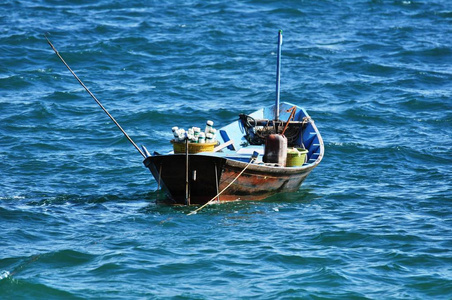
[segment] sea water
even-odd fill
[[[452,162],[451,157],[452,91],[452,2],[448,0],[244,1],[87,1],[20,0],[0,2],[0,299],[294,299],[452,299]],[[142,163],[143,159],[63,65],[44,39],[46,34],[70,66],[136,142],[151,151],[163,152],[171,149],[172,127],[203,126],[205,120],[213,120],[218,128],[236,119],[239,115],[275,103],[277,32],[283,29],[281,80],[281,100],[304,107],[315,121],[325,141],[325,157],[296,193],[278,195],[260,202],[238,202],[209,206],[195,215],[186,216],[195,208],[162,206],[157,184]]]

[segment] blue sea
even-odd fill
[[[224,1],[6,0],[0,2],[0,299],[452,299],[452,0],[317,0],[281,1],[259,0]],[[194,215],[186,215],[196,208],[161,204],[163,195],[136,150],[73,77],[46,42],[45,33],[68,64],[138,145],[145,145],[150,152],[171,150],[171,127],[203,126],[209,118],[219,127],[236,119],[239,115],[274,103],[278,29],[283,31],[281,79],[281,100],[304,107],[315,121],[325,143],[325,157],[296,193],[282,194],[260,201],[211,205]]]

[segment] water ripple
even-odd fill
[[[234,2],[168,1],[155,6],[153,2],[88,1],[22,0],[0,4],[0,39],[3,51],[0,60],[0,242],[0,298],[170,298],[205,299],[220,298],[427,299],[450,299],[452,287],[450,264],[451,234],[451,85],[452,79],[450,25],[452,8],[449,1],[328,1],[279,3],[262,0]],[[237,202],[209,206],[197,215],[187,216],[194,208],[161,205],[162,194],[136,152],[59,61],[42,36],[46,33],[72,68],[135,140],[152,151],[167,151],[172,127],[202,126],[210,118],[217,127],[228,123],[240,114],[273,103],[277,29],[284,29],[281,99],[305,107],[316,122],[325,141],[326,155],[298,192],[278,195],[260,202]]]

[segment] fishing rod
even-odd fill
[[[121,131],[124,135],[129,141],[138,151],[145,159],[147,157],[146,156],[144,152],[139,148],[129,136],[115,119],[106,109],[101,103],[94,95],[85,85],[73,71],[65,61],[47,37],[47,35],[45,35],[45,37],[48,43],[54,51],[59,58],[64,64],[72,74],[75,78],[83,87],[96,102],[102,109],[110,118]]]

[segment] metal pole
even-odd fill
[[[281,59],[281,55],[282,35],[282,30],[279,30],[278,35],[278,43],[277,60],[277,64],[276,83],[276,94],[275,113],[275,120],[278,121],[279,119],[279,115],[280,111],[279,107],[280,101],[280,77]]]
[[[121,131],[129,141],[138,151],[145,159],[147,157],[146,156],[133,141],[129,136],[114,118],[105,108],[101,103],[91,92],[78,77],[72,70],[62,57],[57,50],[46,36],[45,37],[48,43],[60,59],[72,74],[75,78],[90,95],[102,109],[110,118],[116,125]]]
[[[215,172],[216,188],[216,192],[218,196],[217,199],[218,203],[220,202],[219,191],[219,187],[218,174],[217,165],[215,162]]]
[[[186,136],[185,144],[186,150],[186,166],[185,190],[185,203],[186,205],[190,205],[189,183],[189,152],[188,148],[189,144],[188,136]]]

